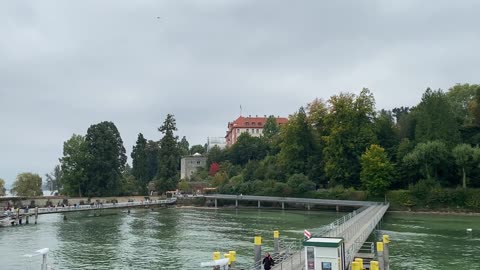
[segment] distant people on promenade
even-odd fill
[[[273,265],[274,267],[274,261],[273,259],[267,251],[263,260],[262,261],[263,266],[264,264],[264,269],[266,270],[270,270]]]

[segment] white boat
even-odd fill
[[[223,258],[225,259],[214,260],[206,262],[202,262],[201,265],[201,267],[205,267],[220,266],[227,266],[229,261],[229,259],[227,258]]]

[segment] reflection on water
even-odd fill
[[[265,251],[273,248],[273,230],[280,230],[282,238],[300,239],[303,234],[303,229],[317,227],[332,221],[338,216],[334,212],[248,210],[225,209],[221,210],[168,208],[170,209],[144,210],[134,210],[129,214],[116,210],[104,211],[101,216],[95,216],[91,213],[69,213],[65,222],[62,214],[41,215],[37,225],[1,228],[0,233],[0,250],[2,265],[6,269],[24,269],[27,264],[22,255],[44,247],[51,248],[48,261],[56,269],[184,269],[188,270],[199,269],[200,262],[210,260],[213,251],[227,252],[231,250],[237,251],[239,264],[247,265],[253,260],[253,235],[263,235]],[[37,269],[40,264],[37,259],[37,264],[27,269]]]
[[[0,228],[0,268],[12,270],[25,269],[39,269],[40,258],[33,258],[31,264],[23,255],[44,247],[50,247],[49,262],[55,269],[182,269],[190,270],[199,269],[200,262],[210,260],[213,251],[227,252],[234,249],[238,255],[238,264],[245,265],[251,263],[253,255],[253,235],[262,235],[264,250],[271,251],[273,246],[273,230],[280,230],[281,238],[294,239],[301,239],[305,228],[309,229],[329,223],[339,216],[335,213],[310,211],[284,211],[244,209],[223,209],[219,210],[203,209],[169,208],[152,211],[137,209],[128,214],[117,210],[105,210],[101,216],[95,216],[91,213],[69,213],[65,222],[61,214],[41,215],[37,225]],[[394,214],[386,214],[383,233],[389,234],[392,241],[390,247],[392,270],[459,270],[480,269],[480,217]],[[472,234],[467,234],[466,228],[473,228]]]
[[[480,257],[477,256],[480,252],[480,217],[470,216],[415,215],[405,214],[388,214],[385,220],[383,233],[389,234],[392,241],[390,245],[391,263],[392,269],[439,270],[443,270],[460,269],[464,270],[475,269],[480,269]],[[473,228],[473,233],[469,236],[466,231],[467,228]]]

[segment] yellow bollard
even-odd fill
[[[353,262],[352,263],[352,268],[350,269],[355,270],[361,270],[359,262],[355,261]]]
[[[383,252],[384,250],[384,243],[382,242],[377,242],[377,251],[379,252]]]
[[[390,242],[390,240],[389,235],[383,235],[383,243],[385,244],[389,244]]]
[[[274,231],[274,238],[279,238],[279,231]]]
[[[221,256],[220,252],[216,251],[218,252],[213,252],[213,260],[218,260],[222,257]]]
[[[379,270],[379,262],[377,261],[370,261],[370,270]]]
[[[360,266],[360,270],[364,270],[363,265],[364,267],[363,260],[362,258],[355,258],[355,262],[358,262]]]
[[[262,240],[261,236],[255,236],[254,239],[254,245],[258,245],[257,246],[261,245]]]
[[[231,262],[235,262],[236,260],[236,251],[229,251],[230,259]]]
[[[228,264],[229,266],[231,264],[231,260],[230,255],[229,253],[225,254],[224,253],[224,258],[229,259]]]

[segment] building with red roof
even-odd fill
[[[263,134],[263,128],[268,117],[265,115],[264,117],[260,117],[256,116],[254,117],[250,116],[246,117],[241,116],[232,122],[229,122],[228,125],[226,135],[225,137],[227,146],[233,145],[237,140],[240,135],[245,132],[250,134],[251,136],[258,137]],[[288,122],[287,118],[277,116],[276,119],[277,125],[281,126],[282,125]]]

